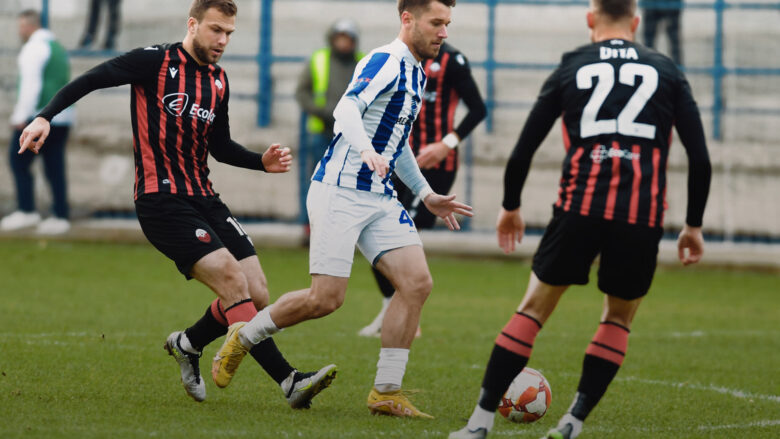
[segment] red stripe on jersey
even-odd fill
[[[564,119],[565,113],[562,113],[561,119],[562,123],[562,134],[565,151],[568,152],[569,149],[571,145],[570,139],[565,123]]]
[[[653,170],[651,185],[651,197],[650,201],[649,224],[650,228],[656,226],[656,218],[658,206],[658,199],[659,189],[658,185],[660,157],[660,150],[656,148],[653,148],[653,154],[652,158]]]
[[[133,89],[136,99],[136,120],[137,120],[139,148],[141,154],[144,177],[144,193],[152,193],[158,191],[158,182],[154,155],[149,142],[149,129],[147,115],[147,101],[142,85],[133,85]]]
[[[639,156],[640,152],[640,148],[637,144],[632,146],[633,158],[632,157],[633,176],[632,189],[629,207],[628,223],[633,224],[637,223],[637,217],[640,193],[640,186],[642,175]]]
[[[185,185],[188,195],[194,195],[192,188],[191,182],[187,174],[184,164],[182,148],[183,140],[183,128],[182,118],[178,118],[177,124],[182,124],[179,128],[180,128],[177,133],[176,146],[176,150],[178,166],[185,179]],[[186,63],[182,62],[179,67],[180,68],[179,77],[179,84],[178,93],[185,93],[186,85]],[[186,60],[185,55],[177,48],[178,57],[183,61]]]
[[[611,221],[614,217],[614,212],[620,180],[620,161],[621,159],[619,154],[615,154],[612,158],[612,174],[610,180],[609,187],[605,209],[604,218]],[[612,149],[617,152],[619,151],[619,143],[615,140],[612,145]]]
[[[449,58],[449,53],[444,53],[440,62],[441,69],[438,74],[436,94],[435,115],[434,124],[435,122],[435,141],[441,140],[445,135],[442,131],[442,104],[441,106],[442,98],[443,79],[446,77],[446,70]]]
[[[588,216],[596,184],[600,170],[600,161],[593,160],[593,162],[586,185],[580,210],[580,214],[584,216]],[[598,143],[593,146],[593,151],[595,154],[599,154],[599,147],[602,146]]]
[[[160,99],[160,118],[159,125],[160,129],[159,138],[159,146],[161,150],[164,165],[168,176],[170,193],[175,194],[178,192],[175,182],[171,165],[170,158],[166,151],[167,145],[166,141],[167,137],[167,113],[164,107],[165,106],[164,102]],[[161,69],[162,74],[158,74],[158,94],[164,93],[167,74],[170,61],[170,51],[166,51],[166,54]]]
[[[573,193],[576,188],[576,184],[579,171],[579,160],[584,152],[584,147],[579,147],[575,152],[572,157],[571,162],[571,168],[570,175],[569,184],[566,188],[565,195],[567,199],[564,206],[564,211],[569,211],[572,201]]]
[[[198,138],[198,123],[199,119],[196,114],[195,116],[191,118],[192,122],[192,142],[190,155],[195,158],[197,154]],[[202,98],[201,75],[200,71],[196,69],[195,76],[195,96],[194,103],[200,104]],[[200,178],[198,170],[197,159],[194,160],[194,174],[196,180],[200,180]],[[191,182],[186,174],[185,174],[188,192],[192,194]],[[183,157],[180,157],[181,168],[184,169]]]

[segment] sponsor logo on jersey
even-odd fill
[[[430,66],[429,68],[431,72],[437,72],[441,69],[441,65],[437,62],[433,62]]]
[[[606,159],[616,157],[627,160],[639,160],[641,154],[623,149],[608,148],[602,144],[590,152],[590,157],[594,163],[600,163]]]
[[[411,118],[404,116],[399,116],[396,121],[396,124],[400,125],[409,126],[413,123],[412,122]]]
[[[163,105],[168,113],[174,116],[181,116],[185,109],[189,101],[189,96],[185,93],[172,93],[163,97]]]
[[[174,67],[171,67],[168,69],[170,73],[172,79],[175,78],[178,71],[179,70]]]
[[[220,90],[224,89],[223,88],[223,85],[221,81],[218,79],[216,79],[215,82],[215,86]]]
[[[215,115],[214,111],[211,109],[203,108],[197,103],[193,103],[190,110],[189,115],[196,117],[202,120],[202,121],[210,123],[214,121]]]
[[[163,105],[168,113],[174,116],[179,117],[183,115],[189,103],[189,96],[185,93],[172,93],[163,97]],[[215,113],[213,109],[202,107],[196,102],[191,105],[187,114],[191,117],[196,117],[201,120],[208,123],[212,123],[215,118]]]
[[[202,229],[196,229],[195,234],[196,238],[202,242],[206,243],[210,243],[211,242],[211,238],[210,234],[206,231]]]
[[[426,90],[423,92],[422,99],[428,103],[432,103],[436,102],[438,96],[437,91],[433,90],[429,91],[430,90]]]

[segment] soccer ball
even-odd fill
[[[551,390],[547,379],[539,372],[526,366],[512,382],[499,404],[498,412],[510,421],[520,423],[528,423],[536,421],[545,414],[551,403]]]

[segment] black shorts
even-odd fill
[[[541,281],[553,285],[588,284],[590,268],[596,256],[600,254],[600,263],[598,273],[598,288],[606,294],[627,300],[632,300],[643,296],[648,292],[656,268],[659,243],[664,230],[659,227],[653,228],[597,218],[587,217],[555,209],[553,217],[546,229],[533,260],[533,271]]]
[[[187,279],[191,278],[190,274],[194,264],[204,256],[223,247],[227,248],[236,259],[240,260],[256,254],[254,247],[249,237],[227,207],[217,196],[209,197],[195,197],[174,195],[167,193],[153,193],[140,196],[135,202],[137,216],[143,232],[148,239],[157,249],[175,262],[178,269]]]

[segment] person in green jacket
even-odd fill
[[[327,146],[333,138],[333,127],[334,123],[333,110],[349,84],[357,63],[363,55],[358,51],[359,29],[355,21],[344,17],[331,25],[326,35],[328,46],[316,50],[307,61],[298,81],[295,96],[303,112],[307,113],[307,143],[301,146],[301,160],[305,160],[307,177],[310,177],[317,162],[322,156]]]
[[[41,155],[44,163],[44,173],[50,185],[52,197],[51,217],[42,221],[39,213],[35,211],[34,180],[31,166],[35,157],[35,153],[28,151],[22,154],[17,154],[20,137],[23,129],[49,101],[59,89],[69,81],[70,69],[67,53],[51,31],[41,27],[40,13],[30,9],[21,12],[18,17],[19,36],[23,44],[17,60],[19,72],[18,79],[18,96],[9,122],[13,131],[10,139],[9,154],[9,163],[15,183],[17,210],[0,219],[0,231],[11,231],[37,226],[36,233],[50,235],[65,233],[70,229],[65,166],[65,148],[70,128],[74,120],[74,111],[69,107],[51,121],[51,131]]]

